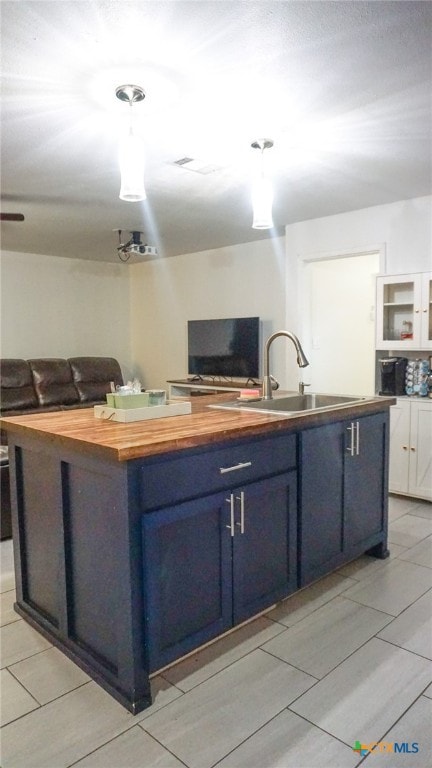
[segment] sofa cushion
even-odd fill
[[[105,402],[105,395],[111,391],[111,381],[115,386],[123,384],[123,378],[119,364],[116,359],[105,357],[96,357],[81,357],[69,358],[69,363],[71,368],[74,384],[79,394],[80,402],[85,403],[98,401]]]
[[[33,383],[32,375],[30,367],[26,360],[18,359],[4,359],[0,361],[1,405],[2,414],[7,415],[7,411],[34,409],[38,407],[38,402]]]
[[[72,374],[68,361],[64,359],[54,358],[45,358],[41,359],[32,359],[28,361],[31,369],[35,388],[40,406],[68,405],[79,402],[79,396],[72,379]]]

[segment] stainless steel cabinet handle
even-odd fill
[[[240,533],[244,535],[245,525],[244,527],[245,518],[244,511],[245,513],[244,496],[244,491],[240,491],[240,496],[235,497],[240,501],[240,523],[236,523],[238,524],[236,525],[240,527]]]
[[[235,494],[231,493],[229,498],[226,499],[226,502],[230,504],[230,525],[227,525],[226,528],[230,529],[231,538],[232,536],[233,538],[235,533],[234,520],[234,495]]]
[[[350,444],[346,449],[351,456],[353,456],[355,451],[354,442],[355,437],[354,433],[355,429],[353,421],[350,426],[346,428],[348,429],[346,430],[350,432]]]
[[[359,421],[355,422],[351,422],[351,425],[347,429],[350,433],[350,444],[346,449],[351,456],[359,455],[360,451],[360,444],[359,425]]]
[[[232,466],[228,467],[221,467],[219,471],[222,474],[238,470],[249,467],[253,464],[250,460],[249,462],[242,462]]]

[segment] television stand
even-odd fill
[[[188,397],[199,393],[206,394],[215,394],[228,391],[238,392],[242,389],[247,388],[261,388],[261,382],[256,382],[251,379],[246,380],[220,381],[212,381],[199,377],[191,377],[186,379],[170,380],[167,382],[169,387],[168,398],[172,399],[176,397]]]

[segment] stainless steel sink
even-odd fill
[[[208,406],[212,408],[225,408],[229,409],[258,411],[272,413],[293,413],[305,411],[313,411],[337,407],[346,405],[350,403],[357,403],[367,400],[365,397],[313,393],[304,395],[296,394],[289,395],[282,397],[278,397],[268,400],[262,400],[241,402],[240,400],[230,401],[216,405]]]

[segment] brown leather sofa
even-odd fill
[[[113,358],[91,356],[70,358],[7,359],[0,360],[0,411],[2,416],[10,416],[88,407],[105,402],[105,396],[110,390],[112,381],[116,385],[123,385],[123,378],[119,363]],[[11,537],[11,522],[9,488],[9,466],[6,451],[2,448],[1,463],[1,539]],[[1,431],[1,445],[7,445],[6,433]]]

